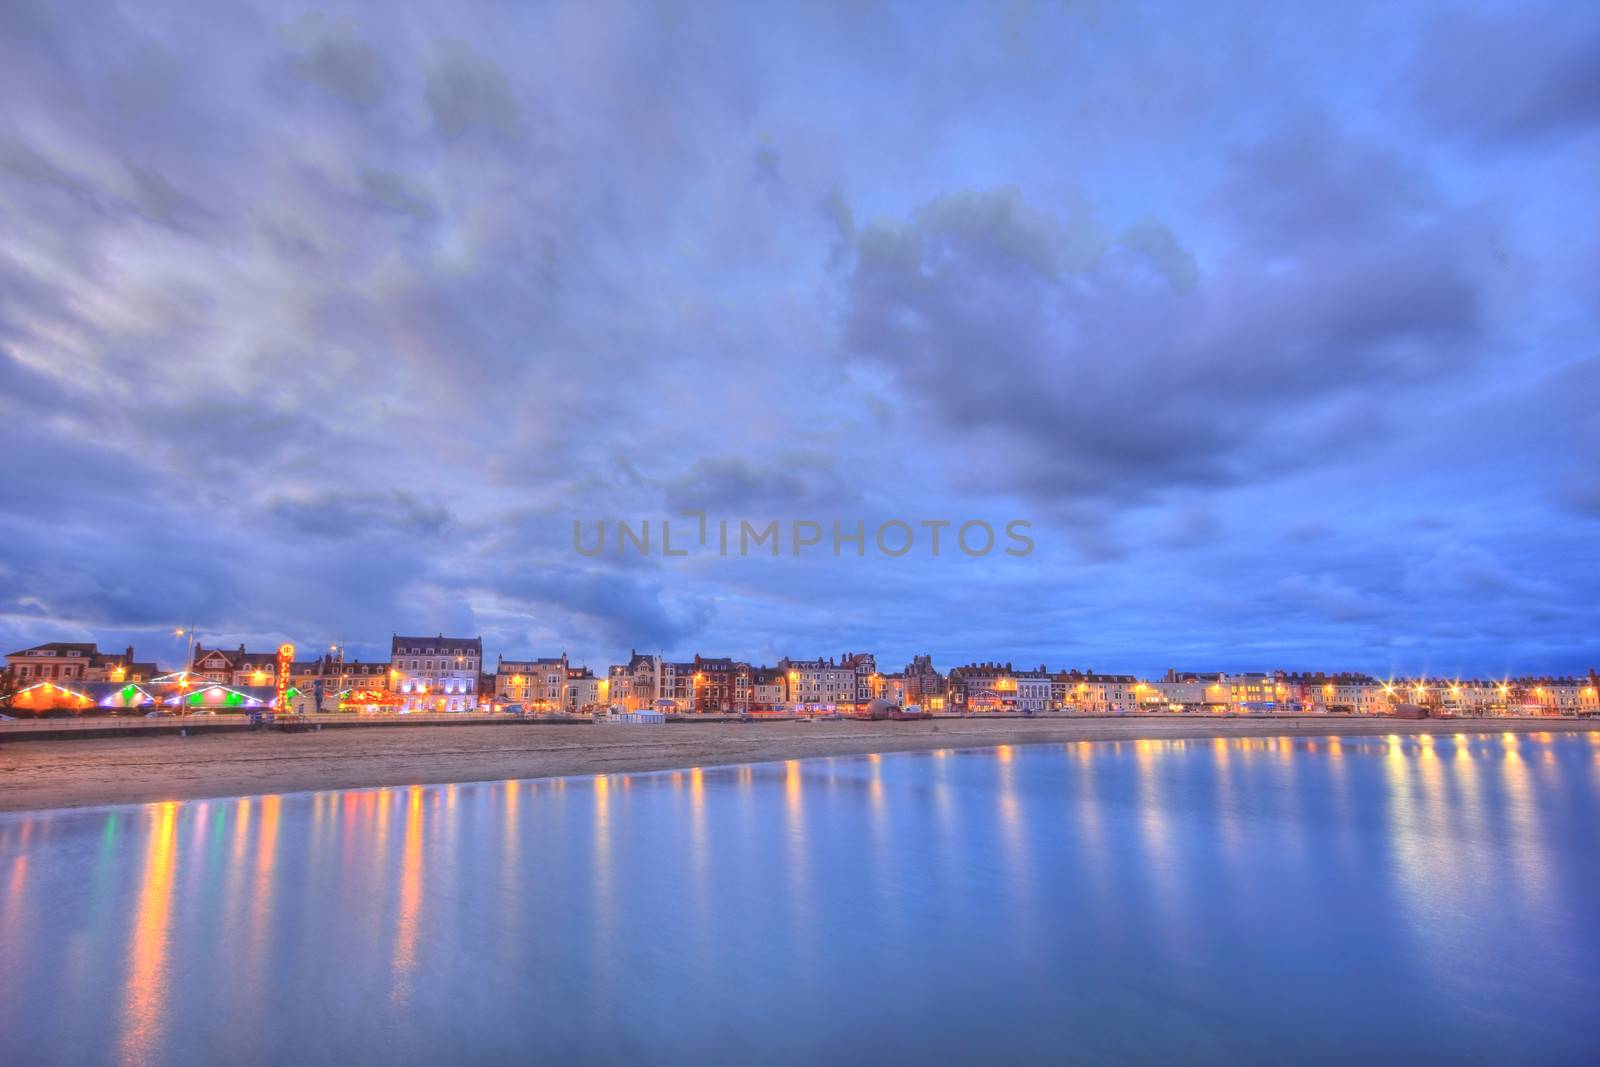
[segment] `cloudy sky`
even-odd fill
[[[763,660],[867,648],[895,668],[914,653],[1120,670],[1317,668],[1484,673],[1579,670],[1600,659],[1600,7],[1576,4],[737,3],[323,5],[5,0],[0,28],[0,645],[88,639],[177,662],[173,626],[194,620],[208,644],[347,643],[354,654],[386,656],[391,631],[483,635],[491,657],[568,654],[601,667],[635,648]],[[1030,520],[1031,556],[881,555],[583,557],[572,549],[572,521],[668,518],[689,510],[750,521]]]

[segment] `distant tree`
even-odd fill
[[[8,666],[0,671],[0,707],[9,707],[13,696],[17,688],[17,681],[14,667]]]

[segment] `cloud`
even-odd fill
[[[409,493],[398,489],[380,493],[356,489],[324,492],[301,498],[277,497],[269,502],[268,511],[281,520],[295,533],[328,538],[346,538],[375,531],[390,531],[398,535],[413,538],[435,538],[447,530],[454,519],[448,508],[438,504],[425,504]]]
[[[1440,15],[1430,30],[1430,44],[1414,90],[1423,115],[1448,133],[1478,139],[1511,141],[1570,133],[1600,124],[1600,15],[1590,5],[1564,4],[1552,9],[1533,7],[1495,12],[1454,10]]]
[[[1310,446],[1361,421],[1380,431],[1382,420],[1347,407],[1363,391],[1399,387],[1460,372],[1481,331],[1480,298],[1463,232],[1471,227],[1445,207],[1418,205],[1408,183],[1382,177],[1398,166],[1351,168],[1350,150],[1327,129],[1277,133],[1238,156],[1221,195],[1250,205],[1234,210],[1232,240],[1200,271],[1169,229],[1146,223],[1102,243],[1092,221],[1055,218],[1032,207],[1013,189],[938,198],[906,223],[879,223],[862,232],[849,282],[847,337],[852,352],[889,370],[900,386],[983,455],[982,476],[1046,498],[1135,498],[1170,488],[1227,485],[1332,458]]]
[[[824,504],[836,508],[846,505],[857,495],[834,467],[834,458],[823,452],[793,450],[773,455],[771,462],[758,464],[742,457],[710,456],[695,460],[686,473],[664,485],[665,506],[669,511],[705,510],[708,514],[758,518],[757,514],[740,515],[753,509],[776,509],[787,513]]]
[[[476,129],[509,137],[517,136],[522,108],[505,74],[494,60],[461,40],[451,40],[444,43],[428,69],[426,99],[438,131],[449,140]]]
[[[361,173],[361,187],[373,201],[384,208],[410,215],[418,221],[424,223],[433,221],[437,213],[427,194],[400,174],[382,169],[368,169]]]
[[[282,36],[295,52],[294,66],[297,73],[348,103],[359,108],[370,108],[384,98],[386,77],[383,61],[376,51],[358,39],[348,19],[334,20],[315,12],[303,15],[282,29]]]
[[[1417,594],[1438,597],[1462,597],[1479,606],[1479,610],[1488,610],[1504,598],[1551,603],[1560,601],[1559,589],[1549,583],[1529,578],[1518,573],[1490,551],[1478,545],[1451,541],[1440,546],[1430,555],[1409,568],[1405,580],[1407,589]]]
[[[1276,586],[1278,594],[1292,610],[1303,610],[1339,623],[1352,623],[1370,621],[1388,614],[1388,608],[1380,599],[1362,591],[1329,574],[1308,575],[1296,574],[1281,579]]]
[[[673,598],[658,583],[630,574],[545,565],[537,569],[500,575],[492,584],[500,607],[536,616],[554,612],[584,633],[571,636],[617,648],[625,647],[677,649],[704,629],[713,615],[709,602],[700,598]]]

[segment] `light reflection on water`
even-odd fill
[[[1595,737],[1509,734],[1300,740],[1256,739],[1090,743],[826,759],[648,774],[291,795],[0,817],[0,1046],[8,1062],[429,1062],[482,1059],[843,1061],[1106,1058],[1219,1062],[1322,1059],[1593,1062],[1600,1053],[1589,1018],[1600,992],[1600,925],[1592,913],[1600,875],[1600,746]]]

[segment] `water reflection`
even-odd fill
[[[390,997],[392,1003],[404,1004],[411,994],[413,974],[417,961],[417,943],[419,928],[419,913],[422,905],[424,802],[425,788],[415,785],[407,791],[406,810],[404,814],[403,845],[399,881],[399,903],[394,941],[393,979]]]
[[[173,801],[154,806],[154,829],[148,834],[129,957],[126,1016],[123,1025],[121,1060],[126,1063],[142,1063],[155,1061],[156,1038],[166,1016],[168,928],[171,919],[174,872],[174,840],[179,805]]]
[[[1288,1045],[1351,1049],[1348,1019],[1383,1037],[1383,1058],[1593,1061],[1588,1012],[1600,989],[1600,935],[1589,911],[1599,881],[1600,751],[1592,737],[1459,735],[1312,740],[1250,739],[1011,747],[547,781],[372,790],[0,817],[0,1033],[8,1062],[88,1061],[157,1062],[574,1059],[706,1061],[735,1049],[781,1049],[783,1061],[1049,1059],[1067,1033],[1084,1058],[1259,1060]]]

